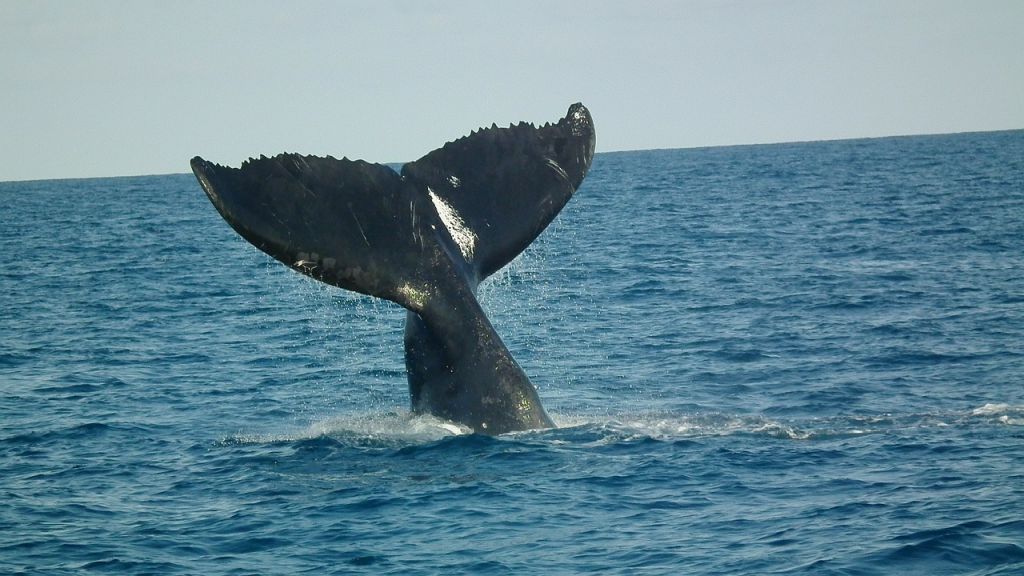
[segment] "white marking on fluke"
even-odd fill
[[[571,180],[570,179],[567,173],[564,169],[558,162],[551,158],[545,158],[548,167],[552,169],[560,178],[567,182]]]
[[[440,218],[467,261],[472,259],[477,239],[476,235],[472,232],[458,213],[429,187],[427,187],[428,193]]]
[[[415,309],[422,309],[425,305],[430,296],[429,293],[424,290],[417,288],[408,283],[398,286],[398,294],[404,297],[411,306]]]

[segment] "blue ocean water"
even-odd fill
[[[191,175],[0,183],[0,573],[29,574],[523,574],[1024,574],[1024,131],[599,154],[581,191],[532,248],[482,288],[483,304],[561,428],[492,438],[466,434],[441,421],[409,415],[401,343],[404,314],[397,306],[330,288],[290,272],[244,242],[219,218]]]

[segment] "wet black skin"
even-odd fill
[[[394,301],[409,310],[405,335],[406,363],[413,411],[452,420],[485,435],[553,426],[527,376],[512,357],[481,308],[475,294],[478,283],[512,260],[545,229],[581,184],[593,157],[595,137],[591,115],[581,104],[574,104],[561,121],[538,128],[528,124],[479,130],[405,165],[399,175],[386,166],[359,161],[286,154],[247,161],[240,169],[220,166],[196,157],[190,162],[196,177],[220,214],[246,240],[295,270],[335,286]],[[453,209],[473,238],[471,252],[460,246],[439,215],[431,193]]]

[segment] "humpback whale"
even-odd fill
[[[561,120],[538,127],[528,123],[479,129],[395,170],[363,161],[287,153],[245,161],[240,168],[221,166],[195,156],[190,167],[215,208],[237,233],[261,250],[296,271],[338,287],[393,301],[406,308],[405,358],[412,409],[462,424],[481,434],[494,434],[555,426],[541,404],[536,389],[494,329],[475,296],[479,283],[515,258],[546,228],[582,183],[594,157],[595,133],[590,111],[577,102]]]

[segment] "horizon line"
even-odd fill
[[[948,136],[1023,131],[1024,127],[1019,128],[970,130],[948,132],[930,132],[903,134],[896,134],[873,136],[860,136],[799,140],[786,140],[720,144],[668,147],[615,149],[595,152],[595,156],[606,154],[615,154],[637,152],[678,150],[700,150],[709,149],[801,144],[853,141],[860,140],[873,140],[937,136]],[[0,184],[9,183],[23,183],[59,181],[131,178],[188,175],[189,171],[140,174],[121,174],[98,176],[73,176],[30,178],[0,180]],[[413,160],[394,162],[377,162],[383,165],[401,165]]]

